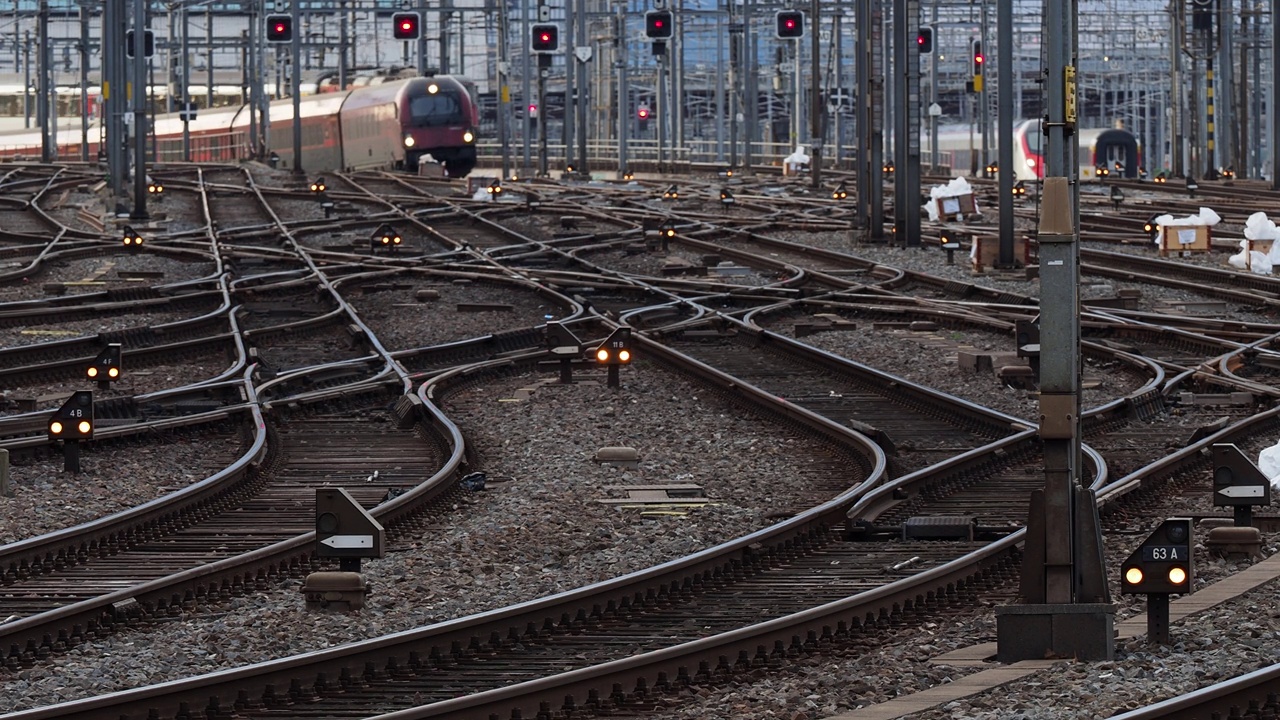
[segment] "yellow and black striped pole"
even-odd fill
[[[1207,152],[1206,167],[1204,177],[1208,179],[1217,179],[1218,173],[1216,166],[1215,147],[1215,104],[1214,81],[1214,61],[1211,54],[1206,58],[1206,148]]]

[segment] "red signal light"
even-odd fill
[[[420,15],[415,12],[402,12],[394,14],[392,19],[393,31],[393,38],[400,40],[416,40],[420,38]]]

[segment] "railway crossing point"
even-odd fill
[[[320,571],[309,574],[302,587],[307,610],[353,611],[362,609],[369,587],[359,571],[361,558],[375,558],[384,556],[384,528],[345,489],[333,487],[316,488],[316,556],[323,558],[339,558],[340,571]]]

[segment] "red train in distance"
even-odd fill
[[[422,163],[433,162],[442,164],[448,177],[464,177],[475,167],[479,116],[474,86],[453,76],[410,78],[300,98],[302,165],[305,172],[381,168],[416,172]],[[250,112],[247,105],[200,109],[188,128],[192,162],[234,162],[252,157]],[[294,168],[293,109],[291,98],[271,102],[266,146],[282,168]],[[156,162],[183,162],[183,123],[178,113],[156,115],[154,122],[154,141]],[[39,158],[41,145],[39,129],[0,133],[0,158]],[[62,129],[58,131],[57,158],[79,160],[81,132]],[[90,128],[89,156],[98,157],[100,128]]]

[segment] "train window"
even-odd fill
[[[410,105],[410,125],[417,127],[430,127],[464,123],[468,121],[464,115],[459,96],[452,92],[442,91],[432,95],[424,95],[412,98]]]

